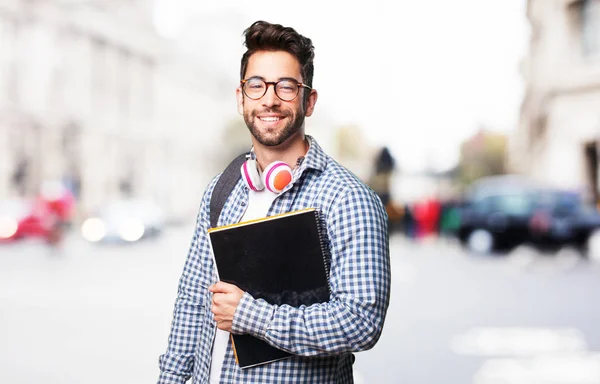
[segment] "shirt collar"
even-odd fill
[[[300,173],[306,169],[310,168],[315,169],[320,171],[324,171],[326,167],[327,161],[327,156],[323,150],[317,142],[313,137],[309,135],[305,135],[309,143],[309,149],[306,155],[304,160],[300,166]]]

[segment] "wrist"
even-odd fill
[[[255,300],[249,293],[245,292],[242,297],[238,305],[234,315],[231,330],[232,334],[248,334],[263,339],[271,323],[276,307],[261,299]]]

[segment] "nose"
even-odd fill
[[[276,95],[275,90],[275,85],[273,84],[267,84],[267,90],[265,94],[262,99],[262,102],[264,106],[269,107],[275,106],[280,104],[280,100],[278,96]]]

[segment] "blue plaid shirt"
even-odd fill
[[[245,292],[236,310],[231,331],[237,334],[250,334],[295,355],[290,358],[242,370],[237,366],[230,341],[227,347],[221,375],[221,383],[320,383],[352,383],[353,353],[373,348],[381,334],[390,296],[390,263],[386,212],[378,196],[354,175],[325,154],[313,138],[309,137],[311,144],[304,161],[295,172],[294,181],[274,201],[267,215],[310,207],[318,208],[324,215],[331,252],[330,269],[330,302],[300,308],[272,305]],[[209,201],[218,176],[210,182],[201,202],[195,230],[185,265],[180,279],[167,351],[159,359],[160,371],[159,384],[185,383],[191,376],[195,384],[208,383],[212,347],[216,329],[211,310],[211,296],[207,288],[217,281],[211,254],[207,231],[209,224]],[[248,202],[248,190],[241,178],[225,203],[218,225],[224,225],[240,222]]]

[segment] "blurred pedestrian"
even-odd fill
[[[438,199],[434,197],[428,197],[416,202],[414,208],[414,216],[416,223],[416,237],[420,239],[428,237],[437,234],[441,207]]]
[[[370,178],[368,184],[377,194],[380,198],[384,206],[388,207],[391,201],[391,181],[394,169],[395,169],[395,161],[387,147],[383,147],[378,153],[375,159],[374,168]]]
[[[412,204],[406,203],[405,202],[404,206],[402,222],[402,226],[405,236],[411,239],[415,238],[416,234],[415,223]]]
[[[242,166],[243,176],[236,170],[233,189],[223,207],[219,223],[224,225],[309,207],[319,208],[323,216],[330,247],[330,301],[305,307],[279,306],[253,297],[236,286],[222,281],[217,282],[207,232],[210,225],[210,203],[213,193],[218,196],[223,191],[214,189],[222,174],[212,180],[202,199],[195,232],[180,281],[167,352],[160,357],[160,383],[183,383],[193,376],[193,383],[353,383],[353,353],[372,348],[380,337],[389,301],[390,287],[389,243],[385,208],[370,188],[326,154],[312,137],[305,134],[304,119],[313,114],[318,94],[312,87],[314,49],[310,40],[289,27],[258,21],[245,30],[246,53],[242,56],[240,85],[236,90],[238,109],[251,133],[252,149]],[[241,370],[235,360],[229,333],[252,335],[290,353],[292,357]],[[281,170],[284,180],[262,171],[276,167]]]
[[[460,225],[460,215],[458,209],[458,201],[451,199],[442,203],[441,207],[441,211],[439,229],[440,236],[446,238],[450,238],[456,236]]]

